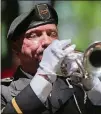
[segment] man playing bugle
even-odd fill
[[[61,76],[61,77],[57,76],[57,71],[59,71],[61,64],[66,56],[68,60],[68,55],[74,52],[75,48],[75,44],[71,44],[71,40],[58,40],[58,32],[57,28],[58,22],[58,17],[56,11],[50,6],[44,3],[40,4],[37,4],[30,12],[24,13],[17,17],[12,23],[8,32],[8,37],[7,35],[8,42],[10,42],[12,47],[12,51],[19,57],[20,61],[20,65],[16,71],[12,79],[7,80],[7,79],[2,80],[1,92],[1,103],[2,113],[5,114],[101,114],[101,82],[98,77],[87,80],[88,79],[83,79],[82,83],[86,88],[86,92],[82,87],[72,83],[72,81],[70,81],[65,77]],[[70,69],[74,66],[70,65]],[[89,86],[88,82],[89,80],[89,82],[91,86]]]

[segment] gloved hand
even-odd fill
[[[99,78],[95,76],[93,76],[87,79],[82,79],[82,83],[84,87],[84,88],[86,91],[88,97],[93,104],[94,105],[95,105],[99,106],[97,105],[101,106],[101,82]]]
[[[56,72],[60,69],[61,63],[63,60],[65,56],[74,51],[75,47],[75,46],[74,44],[70,46],[67,47],[67,45],[70,45],[71,41],[70,39],[68,40],[60,40],[62,41],[57,40],[53,41],[52,44],[49,45],[48,48],[45,49],[43,55],[43,57],[39,65],[39,67],[37,71],[37,74],[46,75],[48,76],[49,80],[53,83],[56,79],[56,74],[57,76]],[[67,48],[65,49],[66,46]]]
[[[78,64],[76,62],[77,59],[80,64],[83,58],[83,54],[79,52],[80,53],[76,53],[72,52],[68,54],[65,58],[62,65],[64,70],[65,74],[66,77],[71,75],[79,69]]]
[[[83,85],[85,90],[89,91],[90,90],[95,86],[96,86],[96,85],[99,81],[98,77],[95,77],[93,76],[88,78],[84,78],[82,79],[82,83]]]
[[[51,43],[53,44],[51,44],[44,50],[42,59],[39,65],[39,67],[37,71],[37,72],[33,78],[30,83],[30,85],[32,89],[37,96],[42,102],[43,103],[45,102],[52,89],[52,83],[56,80],[57,74],[56,75],[57,69],[58,71],[61,65],[62,60],[63,62],[64,57],[73,51],[74,51],[75,45],[68,46],[71,42],[71,40],[64,40],[58,41],[60,40],[56,40]]]

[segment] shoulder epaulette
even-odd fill
[[[9,83],[13,81],[13,78],[8,78],[10,77],[1,79],[1,83]]]

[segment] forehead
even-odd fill
[[[27,33],[38,30],[42,31],[49,30],[57,30],[57,26],[54,24],[45,24],[47,25],[43,25],[33,28],[32,28],[26,31],[25,33]]]
[[[25,34],[28,34],[35,31],[45,31],[50,30],[58,32],[57,31],[57,26],[54,24],[45,24],[47,25],[43,25],[33,28],[32,28],[26,31],[25,33],[21,34],[15,42],[18,42],[23,40],[25,36]]]

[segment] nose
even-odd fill
[[[43,32],[42,42],[42,46],[43,48],[47,48],[51,43],[52,42],[52,38],[49,36],[48,36],[46,32],[44,34]]]

